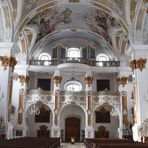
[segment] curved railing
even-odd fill
[[[78,63],[85,64],[91,66],[106,67],[116,67],[120,66],[120,62],[118,61],[97,61],[92,59],[76,58],[62,58],[60,59],[44,60],[30,60],[29,63],[31,65],[46,66],[54,66],[65,63]]]

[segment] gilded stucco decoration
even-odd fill
[[[0,56],[1,66],[5,67],[4,68],[5,71],[9,66],[13,68],[11,69],[14,69],[14,67],[17,63],[16,59],[13,57],[4,56]]]
[[[19,75],[19,78],[21,85],[24,85],[24,83],[28,83],[29,79],[29,76],[27,75]]]
[[[93,77],[91,76],[85,76],[84,81],[85,79],[85,83],[90,85],[91,83],[92,85]]]
[[[118,84],[123,86],[124,87],[127,83],[128,77],[123,77],[125,76],[121,77],[118,77],[117,80]]]
[[[53,82],[56,84],[60,84],[62,80],[62,77],[58,75],[54,75],[56,76],[53,76]]]
[[[146,59],[139,58],[141,59],[135,60],[137,59],[133,59],[130,63],[130,67],[131,67],[133,71],[137,69],[140,69],[141,72],[145,67],[145,65],[147,61]]]

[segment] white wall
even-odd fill
[[[30,115],[28,112],[28,115],[26,119],[27,120],[28,130],[27,136],[32,137],[37,137],[37,130],[41,129],[39,128],[41,125],[45,125],[49,128],[47,130],[51,131],[52,121],[53,119],[51,111],[50,112],[50,123],[35,123],[35,115]]]
[[[119,116],[110,116],[111,118],[110,119],[110,123],[96,123],[96,115],[94,111],[93,117],[93,121],[94,131],[98,131],[98,127],[103,126],[107,128],[105,129],[109,131],[109,137],[111,138],[115,138],[116,137],[117,138],[119,134],[118,135],[119,121]],[[108,105],[109,104],[105,104],[103,105],[102,105],[96,108],[96,110],[98,110],[102,107],[104,107],[106,110],[111,111],[112,110],[112,106]]]

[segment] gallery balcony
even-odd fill
[[[29,63],[30,65],[45,66],[56,66],[60,64],[67,63],[74,63],[85,64],[91,66],[106,67],[118,67],[120,66],[120,62],[118,61],[96,61],[95,59],[91,59],[77,58],[62,58],[60,59],[44,60],[30,60]]]
[[[31,103],[31,104],[34,103],[38,102],[47,103],[53,103],[55,95],[54,92],[49,91],[45,91],[39,88],[37,89],[33,89],[28,91],[27,94],[26,102]],[[86,101],[87,93],[83,91],[79,92],[72,92],[60,91],[60,96],[59,94],[60,99],[60,103],[67,104],[75,103],[76,104],[81,104],[85,105]],[[102,104],[106,103],[111,104],[116,100],[119,104],[119,94],[120,93],[107,90],[103,91],[97,92],[92,92],[92,99],[94,104]]]

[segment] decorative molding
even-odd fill
[[[125,76],[121,77],[118,77],[117,80],[118,84],[123,86],[124,87],[127,83],[128,77],[123,77]]]
[[[91,83],[92,85],[93,77],[91,76],[85,76],[84,81],[85,79],[85,83],[90,85]]]
[[[62,80],[62,77],[58,75],[54,75],[56,76],[53,76],[53,82],[56,84],[60,84]]]
[[[26,75],[19,75],[19,77],[21,85],[24,85],[25,82],[26,84],[29,80],[29,76],[28,75],[24,76]]]
[[[133,72],[135,69],[140,69],[141,72],[145,67],[145,65],[147,61],[146,59],[139,58],[141,59],[137,60],[135,59],[130,62],[130,66],[132,69]]]
[[[5,71],[8,67],[9,66],[13,68],[14,70],[14,67],[17,63],[16,59],[13,57],[4,56],[0,56],[1,66],[5,67],[4,68]]]

